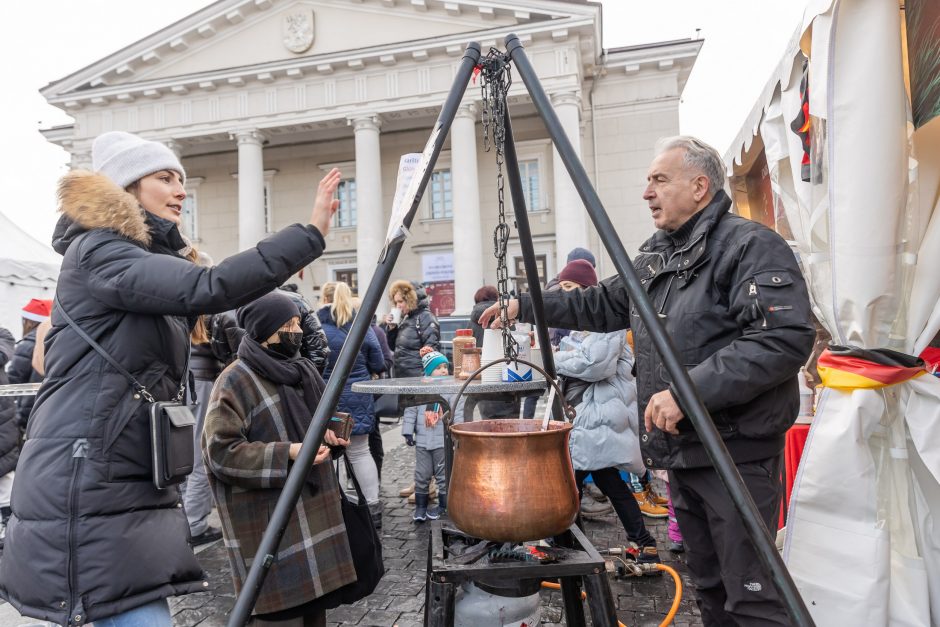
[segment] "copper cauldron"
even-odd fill
[[[448,515],[460,530],[475,537],[500,542],[518,542],[549,537],[562,533],[574,522],[579,508],[578,494],[568,445],[572,424],[564,421],[550,421],[547,431],[542,431],[542,420],[494,419],[455,424],[450,427],[454,450],[453,465],[448,490]],[[473,376],[490,366],[504,363],[508,360],[492,362],[475,372]],[[565,414],[573,420],[574,410],[565,404]],[[555,383],[546,375],[564,404],[563,396]],[[541,371],[534,363],[518,361]],[[458,394],[458,399],[466,387],[466,383]]]

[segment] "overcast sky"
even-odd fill
[[[0,185],[3,199],[0,210],[40,241],[48,242],[55,222],[55,181],[68,169],[66,152],[46,142],[36,129],[72,122],[63,112],[46,104],[37,90],[172,23],[205,5],[193,0],[34,0],[30,2],[0,2],[0,84],[3,90],[0,105]],[[603,0],[604,44],[606,48],[697,36],[706,39],[683,96],[680,112],[681,131],[701,137],[724,153],[783,52],[788,39],[801,19],[805,0]]]

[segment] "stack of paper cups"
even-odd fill
[[[494,329],[484,329],[483,342],[481,354],[481,367],[502,359],[504,355],[502,341],[502,331]],[[483,382],[492,383],[500,383],[502,367],[494,366],[482,372],[481,379]]]

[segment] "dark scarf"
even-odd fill
[[[251,337],[245,336],[238,349],[238,357],[242,360],[256,373],[278,386],[278,392],[283,407],[287,434],[291,442],[302,442],[305,436],[325,388],[324,382],[312,362],[302,357],[286,358],[279,354],[267,349]],[[308,476],[308,483],[315,485]]]

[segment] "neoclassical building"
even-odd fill
[[[362,289],[370,281],[390,216],[400,155],[422,151],[468,41],[480,41],[485,52],[512,32],[520,37],[545,89],[631,255],[653,229],[642,193],[653,144],[660,137],[678,133],[678,100],[702,42],[683,40],[613,49],[603,48],[600,4],[574,0],[219,0],[166,28],[43,88],[43,97],[75,118],[74,124],[43,130],[46,139],[70,151],[73,168],[90,167],[90,146],[96,134],[121,129],[164,142],[179,154],[188,173],[184,231],[217,260],[252,245],[273,230],[308,218],[317,181],[333,165],[342,168],[341,205],[327,240],[327,252],[296,279],[307,296],[315,296],[323,282],[342,279]],[[395,276],[429,283],[437,310],[468,313],[477,287],[495,281],[492,233],[497,221],[495,153],[483,151],[479,83],[468,89],[398,263]],[[516,73],[509,100],[534,242],[544,280],[553,276],[576,245],[601,253],[599,239]],[[518,238],[511,240],[510,276],[523,274]],[[605,255],[598,255],[601,275],[614,272]]]

